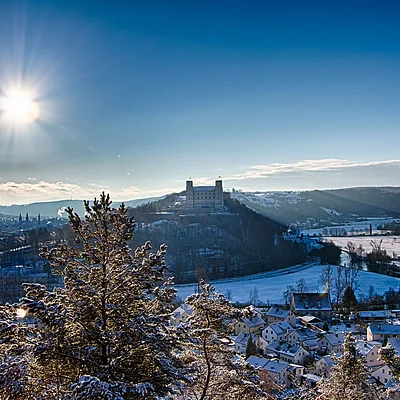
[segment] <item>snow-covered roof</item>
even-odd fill
[[[335,361],[331,358],[327,356],[322,356],[320,360],[317,361],[321,361],[322,359],[329,367],[333,367],[335,365]]]
[[[254,367],[264,367],[265,364],[269,361],[268,359],[261,356],[253,355],[251,355],[246,361],[251,365]]]
[[[383,345],[379,342],[373,341],[358,340],[357,342],[356,340],[356,349],[358,353],[364,356],[365,356],[372,350],[377,347],[381,347]]]
[[[298,334],[301,339],[302,340],[318,339],[317,333],[309,328],[305,327],[302,327],[297,329],[294,331]]]
[[[323,378],[315,374],[309,373],[303,375],[307,381],[318,382]]]
[[[388,338],[388,344],[392,345],[397,354],[400,354],[400,338]]]
[[[323,337],[318,340],[320,340],[324,338],[333,346],[340,345],[344,343],[344,333],[328,333]]]
[[[189,307],[183,308],[185,307],[179,306],[174,310],[172,314],[172,318],[177,318],[183,314],[186,313],[190,315],[193,313],[193,309]]]
[[[372,334],[387,334],[385,335],[392,334],[399,335],[400,333],[400,325],[382,324],[370,324],[368,328],[369,328]]]
[[[274,306],[272,306],[268,311],[266,315],[269,316],[274,317],[278,317],[283,319],[287,317],[291,311],[292,310],[289,310]]]
[[[293,293],[293,303],[296,311],[303,311],[307,312],[312,311],[332,311],[332,307],[329,295],[328,293],[321,293],[315,292],[317,293]]]
[[[267,370],[267,371],[275,373],[280,373],[284,371],[289,365],[289,363],[283,361],[273,360],[268,359],[260,356],[252,355],[246,361],[250,364],[255,367],[260,367]]]
[[[259,336],[255,334],[251,334],[248,332],[241,332],[234,340],[234,342],[238,344],[247,345],[247,343],[250,337],[251,337],[253,342],[256,342],[259,338]]]
[[[183,309],[185,308],[179,307],[175,309],[172,314],[173,314],[173,318],[177,318],[181,315],[187,310]]]
[[[397,379],[391,375],[385,387],[386,389],[390,388],[394,388],[394,390],[398,392],[399,390],[399,383],[398,379]]]
[[[388,317],[388,313],[386,311],[382,310],[383,311],[360,311],[357,313],[359,318],[364,319],[377,319],[375,318],[381,319],[385,319]]]
[[[279,342],[281,341],[275,339],[275,340],[271,341],[266,348],[268,350],[273,351],[279,354],[287,355],[288,356],[293,357],[301,350],[305,350],[302,347],[296,344],[292,345],[286,342],[284,343]]]
[[[265,369],[270,372],[278,373],[282,373],[289,365],[289,363],[281,361],[275,360],[268,360],[268,361],[263,367],[263,369]]]
[[[322,322],[322,320],[314,316],[310,315],[305,315],[307,316],[300,316],[299,319],[306,323],[318,323]]]
[[[273,323],[268,326],[268,328],[270,328],[278,335],[280,335],[291,332],[295,329],[286,321],[282,321],[282,322]]]
[[[387,364],[383,364],[381,365],[370,367],[368,367],[370,373],[373,374],[375,373],[379,370],[383,368],[388,368],[390,372],[391,371],[391,367]]]
[[[242,322],[243,322],[249,327],[255,327],[265,325],[265,321],[263,319],[256,315],[251,318],[243,318]]]

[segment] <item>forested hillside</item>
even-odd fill
[[[177,195],[170,195],[163,200],[129,210],[130,215],[134,216],[136,221],[136,229],[133,247],[144,241],[150,239],[155,248],[162,243],[166,243],[168,247],[167,262],[177,282],[191,282],[197,280],[201,276],[213,279],[245,275],[280,268],[302,262],[306,259],[303,247],[291,241],[284,240],[281,236],[282,232],[286,230],[286,226],[257,213],[235,200],[230,199],[228,194],[225,199],[226,212],[220,213],[206,213],[190,214],[178,209],[173,208]]]

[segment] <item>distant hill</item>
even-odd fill
[[[25,216],[27,212],[32,217],[37,216],[40,212],[41,216],[50,217],[55,217],[58,215],[62,214],[64,208],[71,207],[79,214],[83,216],[84,210],[83,200],[59,200],[61,201],[39,202],[23,205],[0,206],[0,213],[7,215],[16,216],[20,215]],[[127,207],[136,207],[139,205],[149,203],[149,202],[161,199],[161,197],[150,197],[152,198],[137,199],[124,202]],[[118,207],[122,202],[113,202],[114,207]]]
[[[274,220],[288,225],[293,224],[301,225],[312,222],[321,226],[334,225],[369,217],[387,217],[400,218],[400,187],[363,187],[329,190],[319,190],[299,192],[233,192],[232,197],[256,211]]]

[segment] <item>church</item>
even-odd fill
[[[198,209],[223,210],[224,205],[223,198],[223,193],[222,180],[215,180],[215,186],[193,186],[193,181],[189,179],[186,183],[186,209]]]

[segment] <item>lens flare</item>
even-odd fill
[[[17,318],[25,318],[26,314],[27,314],[26,310],[19,308],[16,310],[16,314]]]

